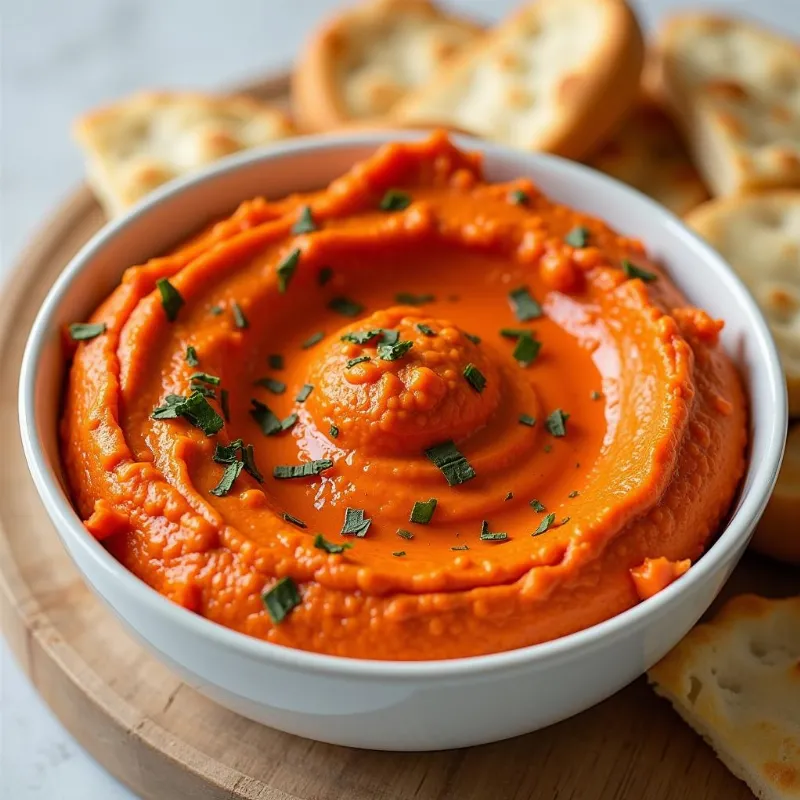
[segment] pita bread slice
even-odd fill
[[[403,99],[391,115],[398,122],[432,124],[468,131],[488,139],[524,149],[541,149],[574,158],[582,158],[607,135],[629,109],[638,94],[643,55],[642,35],[632,12],[623,0],[538,0],[526,4],[446,65],[437,77]]]
[[[680,217],[709,198],[708,192],[690,158],[680,135],[673,122],[655,102],[643,97],[615,133],[586,163],[650,196]]]
[[[696,162],[713,194],[719,196],[762,188],[800,185],[800,48],[798,44],[746,21],[697,13],[688,13],[673,17],[659,35],[657,72],[660,88],[685,132]]]
[[[800,416],[800,190],[775,190],[749,196],[722,198],[703,204],[686,216],[686,222],[710,243],[728,262],[744,281],[764,312],[780,352],[787,379],[790,416]]]
[[[143,92],[101,109],[89,113],[77,120],[74,133],[86,156],[88,179],[108,216],[117,216],[153,189],[169,180],[197,169],[234,152],[271,142],[292,135],[293,129],[286,115],[272,106],[247,97],[173,92]]]
[[[798,800],[800,796],[800,597],[781,600],[770,600],[752,595],[742,595],[729,602],[712,622],[696,626],[671,652],[647,673],[656,692],[669,700],[680,715],[709,742],[725,765],[738,777],[746,782],[760,800]]]
[[[297,61],[292,84],[292,102],[298,122],[306,130],[324,131],[358,121],[374,120],[386,114],[408,91],[429,82],[446,60],[482,33],[482,28],[469,20],[442,11],[429,0],[368,0],[333,17],[313,33]]]

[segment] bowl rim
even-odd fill
[[[41,354],[46,347],[64,295],[86,267],[118,233],[140,217],[220,176],[286,157],[359,146],[376,148],[390,141],[414,141],[430,133],[410,130],[373,131],[307,136],[236,154],[213,164],[201,172],[177,179],[154,191],[119,218],[106,224],[79,250],[52,285],[35,318],[23,354],[18,397],[19,422],[24,453],[37,490],[60,538],[70,553],[76,547],[101,570],[111,575],[123,590],[154,615],[166,617],[170,623],[250,659],[261,660],[308,673],[373,680],[440,681],[557,663],[569,659],[579,650],[584,656],[669,612],[692,587],[711,577],[750,534],[767,501],[778,475],[787,425],[786,388],[779,356],[764,316],[740,279],[719,254],[664,207],[633,188],[577,162],[544,153],[520,151],[464,135],[450,136],[458,146],[480,151],[485,158],[517,162],[521,173],[536,179],[537,166],[544,165],[573,182],[588,182],[590,191],[610,187],[661,220],[672,238],[682,238],[719,282],[727,282],[747,322],[755,352],[765,361],[769,382],[768,395],[773,413],[759,423],[767,426],[766,457],[757,463],[750,457],[742,480],[752,475],[752,487],[741,494],[738,507],[710,547],[685,575],[652,597],[600,623],[553,640],[501,652],[452,659],[407,661],[363,659],[317,653],[271,643],[230,629],[175,604],[126,569],[93,537],[89,536],[59,482],[38,437],[35,409],[35,388]],[[100,594],[88,572],[76,565],[83,578]]]

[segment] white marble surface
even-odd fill
[[[340,4],[335,0],[0,0],[2,119],[0,126],[0,279],[4,276],[43,216],[81,179],[81,160],[68,135],[70,122],[79,112],[140,87],[222,87],[287,65],[307,29],[322,13]],[[0,799],[7,800],[131,800],[132,796],[81,750],[48,711],[0,643]],[[800,0],[716,0],[703,6],[735,9],[800,35]],[[453,5],[490,20],[515,5],[517,0],[454,0]],[[650,26],[669,8],[698,6],[689,0],[633,0],[643,18]]]

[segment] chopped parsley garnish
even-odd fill
[[[363,509],[347,507],[345,510],[345,518],[341,534],[344,535],[354,535],[359,538],[364,538],[371,524],[372,519],[365,519]]]
[[[223,387],[220,391],[220,405],[223,415],[225,421],[230,423],[229,391]]]
[[[366,362],[371,360],[369,355],[363,355],[361,356],[350,359],[346,362],[346,367],[350,368],[358,364]]]
[[[192,367],[196,367],[199,365],[199,361],[196,350],[192,345],[188,346],[186,351],[185,360],[188,365]]]
[[[315,537],[313,543],[315,548],[320,549],[330,554],[340,554],[346,550],[351,549],[353,545],[350,543],[339,544],[330,542],[325,539],[323,535],[318,533]]]
[[[292,413],[285,418],[281,422],[281,431],[285,431],[289,429],[295,425],[298,420],[298,416],[296,413]]]
[[[532,535],[534,536],[542,534],[546,532],[553,524],[555,520],[555,513],[551,512],[547,516],[543,518],[539,525]]]
[[[475,365],[471,363],[468,363],[463,370],[463,374],[468,383],[479,393],[485,388],[487,382],[485,377]]]
[[[479,336],[464,332],[464,335],[469,341],[476,345],[481,344],[481,339]]]
[[[330,300],[327,307],[335,312],[347,317],[355,317],[364,311],[364,305],[345,297],[337,297]]]
[[[339,428],[335,424],[331,424],[330,426],[329,433],[332,439],[333,438],[338,438],[339,434]]]
[[[303,403],[309,397],[313,390],[314,386],[310,384],[304,384],[299,391],[295,399],[299,403]]]
[[[522,337],[528,337],[532,336],[532,332],[528,329],[508,328],[502,328],[499,332],[501,336],[505,338],[518,339]]]
[[[541,306],[531,295],[527,287],[520,287],[508,293],[509,302],[516,317],[519,321],[527,321],[541,317],[543,313]]]
[[[535,512],[542,513],[546,511],[546,507],[537,499],[530,500],[530,505]]]
[[[93,339],[106,332],[107,328],[106,323],[73,323],[69,325],[69,332],[70,338],[74,341],[85,341]]]
[[[312,335],[301,344],[302,349],[308,349],[323,340],[325,335],[323,331],[318,331]]]
[[[234,462],[239,458],[239,452],[243,445],[242,439],[233,440],[229,445],[223,445],[216,442],[213,458],[214,462],[228,464]]]
[[[273,623],[278,624],[282,622],[292,610],[302,602],[298,588],[292,578],[287,576],[278,580],[271,588],[262,594],[262,600]]]
[[[389,345],[394,345],[398,343],[400,334],[399,335],[399,331],[391,329],[382,329],[382,343]]]
[[[252,444],[248,444],[241,450],[244,469],[259,483],[263,483],[264,479],[255,462],[254,447]]]
[[[425,450],[425,455],[442,473],[450,486],[462,484],[475,477],[476,473],[465,457],[458,449],[452,440],[450,440]]]
[[[157,408],[152,412],[152,418],[160,420],[182,417],[201,430],[205,435],[210,436],[218,432],[224,425],[223,419],[208,402],[201,392],[195,391],[187,398],[175,395],[170,395],[165,398],[165,405]]]
[[[269,377],[263,377],[255,381],[253,385],[262,387],[275,394],[283,394],[286,390],[287,387],[285,383],[279,380]]]
[[[413,347],[413,341],[398,341],[392,344],[384,342],[378,345],[377,350],[378,357],[382,360],[389,361],[394,361],[404,357],[409,350]]]
[[[529,198],[528,194],[522,190],[516,189],[509,192],[508,196],[508,200],[511,204],[518,205],[527,205]]]
[[[216,390],[203,383],[192,381],[189,386],[190,392],[200,394],[207,398],[216,399]]]
[[[307,528],[307,524],[300,519],[292,515],[285,511],[282,515],[283,520],[294,525],[299,528],[303,529]]]
[[[412,202],[411,196],[406,192],[396,189],[389,189],[384,194],[379,204],[380,211],[398,211],[406,209]]]
[[[317,277],[318,284],[321,286],[325,285],[330,281],[333,276],[333,271],[331,267],[327,266],[323,266],[320,270]]]
[[[598,391],[595,390],[590,393],[590,399],[594,401],[596,401],[602,398],[602,393]]]
[[[222,380],[218,377],[204,372],[195,372],[190,376],[190,380],[216,386],[220,384]]]
[[[210,306],[209,312],[214,316],[220,316],[224,310],[222,306],[218,305]]]
[[[416,328],[424,335],[430,337],[436,336],[438,334],[431,327],[423,323],[417,323]]]
[[[277,370],[282,370],[284,367],[284,357],[280,354],[272,354],[268,356],[268,363],[271,368]]]
[[[579,492],[576,490],[571,492],[570,492],[568,496],[570,498],[574,498],[578,496],[579,496]]]
[[[294,235],[298,235],[313,232],[317,230],[317,226],[314,220],[310,206],[303,206],[297,220],[293,225],[290,232]]]
[[[273,470],[273,477],[277,479],[289,479],[310,477],[319,475],[324,471],[333,467],[333,462],[328,459],[321,459],[308,462],[298,465],[276,465]]]
[[[395,295],[395,302],[404,305],[412,305],[417,306],[426,304],[435,301],[435,295],[431,294],[415,294],[407,292],[400,292]]]
[[[298,265],[300,259],[301,251],[299,248],[295,248],[280,262],[276,268],[279,292],[285,293],[292,279]]]
[[[410,515],[410,521],[414,523],[423,524],[428,524],[432,518],[438,502],[436,498],[432,498],[427,501],[417,501],[415,502]]]
[[[383,329],[370,329],[372,330],[360,331],[352,331],[345,334],[340,337],[342,341],[350,342],[361,345],[365,345],[383,334]]]
[[[489,532],[489,522],[483,519],[481,527],[480,538],[483,541],[506,541],[509,535],[505,532]]]
[[[451,551],[465,551],[469,550],[469,549],[468,545],[464,544],[456,546],[454,546],[450,547]]]
[[[241,329],[246,329],[249,327],[249,323],[240,305],[235,300],[231,304],[232,311],[236,328]]]
[[[519,337],[519,338],[511,356],[523,367],[527,367],[537,358],[542,346],[540,342],[529,335]]]
[[[175,321],[179,311],[185,302],[179,291],[173,286],[167,278],[161,278],[156,281],[156,286],[160,294],[161,299],[161,303],[165,311],[167,318],[170,322]]]
[[[410,531],[401,528],[396,531],[397,535],[406,540],[410,540],[414,538],[414,534]]]
[[[545,424],[548,431],[555,437],[564,437],[566,434],[566,423],[570,416],[571,415],[565,413],[560,409],[555,409],[547,418]]]
[[[527,426],[532,427],[536,424],[536,418],[530,415],[526,414],[521,414],[518,419],[519,423]]]
[[[658,279],[658,275],[639,267],[627,260],[622,260],[622,269],[626,277],[630,279],[640,279],[645,282],[652,282]]]
[[[571,246],[575,248],[583,248],[587,246],[589,242],[590,233],[589,229],[583,226],[577,226],[568,232],[564,238],[564,241]]]
[[[392,552],[392,556],[397,557],[403,557],[406,555],[406,551],[394,551],[396,552]]]
[[[250,411],[251,416],[259,426],[262,432],[266,436],[273,435],[281,431],[282,427],[280,419],[266,405],[255,399],[251,399],[251,403],[253,407]]]
[[[244,465],[242,461],[237,460],[228,463],[217,486],[210,490],[211,494],[220,497],[227,495],[231,489],[235,481],[240,475]]]

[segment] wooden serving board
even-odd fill
[[[322,744],[274,731],[223,709],[190,689],[128,636],[114,616],[85,586],[51,526],[27,471],[19,438],[16,396],[20,361],[28,331],[43,297],[65,264],[105,220],[88,189],[80,188],[41,229],[0,295],[0,598],[3,633],[33,684],[70,732],[100,763],[141,797],[156,800],[337,800],[526,800],[530,798],[595,800],[704,798],[708,800],[746,800],[752,794],[722,766],[711,751],[641,679],[598,706],[546,730],[493,745],[440,753],[398,754],[354,750]],[[770,595],[788,594],[797,584],[798,572],[749,555],[738,569],[725,594],[751,589]],[[260,96],[286,100],[286,79],[278,79],[249,88]]]

